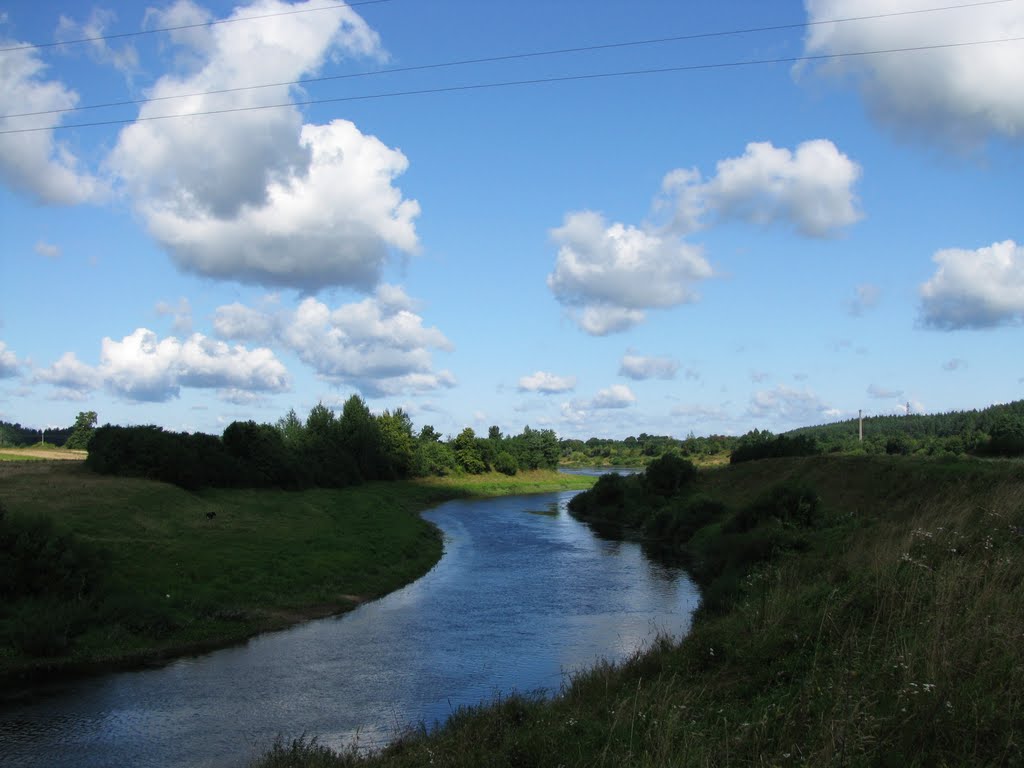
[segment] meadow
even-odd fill
[[[419,517],[419,511],[449,498],[587,487],[594,480],[543,471],[524,472],[512,478],[497,473],[406,482],[379,482],[340,489],[275,490],[215,489],[193,492],[150,480],[96,475],[77,462],[0,461],[1,555],[12,558],[13,585],[0,584],[18,592],[0,607],[0,679],[11,681],[146,663],[225,645],[305,619],[342,612],[394,590],[427,572],[443,553],[440,533]],[[24,570],[25,562],[42,560],[68,566],[31,594],[25,592],[42,577]]]
[[[440,730],[415,729],[378,755],[337,754],[308,739],[279,743],[258,764],[260,768],[303,766],[898,766],[1023,765],[1024,751],[1024,464],[1009,461],[933,460],[896,456],[830,456],[763,460],[700,472],[692,486],[671,494],[631,498],[610,493],[590,511],[634,516],[630,536],[646,534],[653,549],[669,550],[689,563],[706,596],[692,631],[684,640],[663,638],[654,648],[621,665],[602,665],[573,679],[555,700],[516,694],[484,707],[459,709]]]

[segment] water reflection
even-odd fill
[[[682,571],[649,561],[636,543],[602,540],[565,512],[571,493],[447,503],[424,515],[444,530],[446,556],[426,577],[399,591],[341,617],[307,623],[286,631],[257,637],[245,645],[174,663],[160,669],[126,673],[40,690],[34,700],[0,712],[0,761],[6,766],[242,766],[277,736],[317,735],[322,743],[340,747],[358,735],[360,745],[382,744],[409,725],[441,723],[456,707],[492,699],[496,694],[543,689],[557,693],[566,675],[599,659],[621,660],[660,632],[685,633],[698,598],[695,588]]]

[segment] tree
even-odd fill
[[[377,418],[381,436],[384,455],[390,464],[393,474],[398,477],[404,477],[408,475],[412,466],[415,444],[411,418],[402,408],[397,408],[393,413],[386,410]]]
[[[457,462],[461,468],[472,474],[479,474],[486,472],[488,468],[481,455],[474,430],[470,427],[466,427],[452,442],[452,447]]]
[[[424,442],[436,442],[441,440],[442,436],[432,425],[424,425],[421,429],[418,438],[419,441]]]
[[[302,422],[298,417],[293,407],[286,415],[278,420],[275,425],[286,445],[293,449],[297,448],[301,443],[305,432],[305,428]]]
[[[83,450],[87,449],[89,441],[95,433],[95,427],[97,423],[97,413],[94,411],[80,412],[77,417],[71,433],[64,445],[65,448],[72,449]]]
[[[353,394],[343,405],[339,426],[340,434],[343,445],[354,459],[363,480],[385,479],[389,477],[390,469],[385,453],[380,426],[361,397]]]

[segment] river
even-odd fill
[[[649,560],[636,543],[604,540],[567,514],[566,505],[573,492],[448,502],[423,514],[445,532],[445,554],[435,568],[415,583],[342,616],[308,622],[283,631],[261,635],[243,645],[169,663],[161,668],[105,675],[39,688],[28,701],[0,710],[0,766],[100,768],[237,767],[266,750],[276,737],[316,736],[321,743],[339,747],[355,739],[366,748],[384,744],[409,725],[441,723],[454,709],[515,691],[558,691],[569,673],[604,659],[622,660],[660,633],[685,634],[700,595],[684,572]]]

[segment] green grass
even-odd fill
[[[102,562],[100,587],[84,604],[7,606],[0,613],[0,638],[15,638],[35,621],[47,632],[55,621],[60,632],[73,631],[74,639],[66,652],[45,658],[34,657],[11,642],[0,645],[0,679],[128,664],[226,644],[303,619],[338,613],[398,588],[428,571],[443,552],[439,532],[419,517],[418,511],[447,498],[565,488],[564,476],[540,472],[520,478],[453,478],[438,482],[377,483],[348,489],[293,492],[258,490],[212,490],[193,494],[171,485],[139,479],[98,476],[76,463],[23,463],[0,465],[0,500],[12,517],[44,515],[95,549]]]
[[[713,560],[738,556],[720,546],[731,511],[697,533],[688,546],[691,556],[704,561],[705,587],[717,587],[725,599],[719,611],[702,611],[690,635],[681,642],[666,639],[624,665],[604,665],[577,676],[555,701],[517,695],[485,707],[461,709],[435,734],[415,730],[378,756],[335,754],[304,741],[278,745],[258,764],[264,768],[291,766],[797,766],[1024,766],[1024,467],[1006,462],[934,461],[892,457],[814,457],[753,462],[702,473],[698,490],[725,502],[730,511],[743,508],[783,479],[811,486],[821,497],[820,513],[810,528],[781,529],[801,544],[749,562],[739,573],[724,575]],[[756,538],[778,529],[777,521],[746,532]]]

